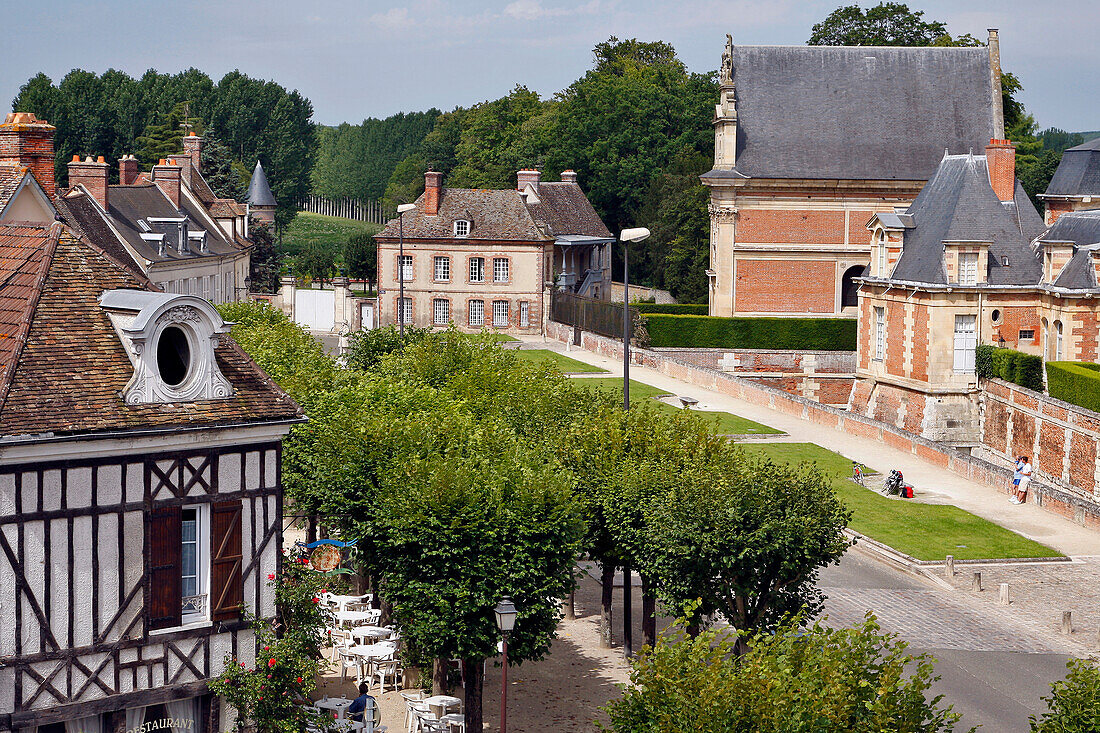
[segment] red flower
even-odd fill
[[[264,698],[264,696],[262,695],[260,695],[260,699],[263,700]]]
[[[246,667],[245,663],[241,662],[240,665],[241,668],[245,668]]]
[[[267,575],[268,579],[269,580],[273,580],[275,579],[275,575],[272,573]]]
[[[298,683],[302,683],[303,679],[300,676],[296,678],[296,682]]]
[[[270,646],[265,646],[264,649],[264,651],[268,651],[270,650]]]
[[[276,662],[275,658],[271,658],[270,660],[269,658],[269,667],[274,667],[276,663]]]
[[[319,598],[314,597],[312,600],[313,603],[319,603]]]

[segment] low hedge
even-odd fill
[[[1061,362],[1046,362],[1047,383],[1050,396],[1100,413],[1100,365],[1078,362],[1059,361]]]
[[[1009,349],[984,344],[977,347],[975,358],[975,368],[978,376],[985,378],[994,377],[1008,381],[1029,389],[1040,392],[1044,391],[1043,378],[1043,363],[1040,357]]]
[[[715,317],[695,315],[655,314],[645,314],[646,326],[652,347],[707,348],[744,348],[759,349],[852,351],[856,349],[857,321],[848,319],[820,318],[775,318]]]
[[[651,313],[664,314],[691,315],[700,315],[704,316],[708,315],[709,310],[707,304],[666,304],[644,303],[633,304],[637,308],[640,313],[647,314]]]

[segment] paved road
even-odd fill
[[[940,590],[919,579],[891,569],[855,551],[850,551],[839,566],[823,571],[820,584],[827,596],[826,611],[831,621],[848,626],[861,620],[866,610],[873,610],[884,630],[896,633],[910,643],[912,653],[928,653],[937,659],[936,671],[942,678],[932,690],[963,715],[963,726],[982,725],[982,730],[1003,733],[1028,732],[1028,716],[1046,709],[1039,697],[1049,694],[1049,684],[1063,676],[1071,648],[1043,630],[1018,625],[1008,609],[994,609],[975,603],[963,593]]]

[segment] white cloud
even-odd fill
[[[553,17],[559,17],[575,15],[591,15],[599,12],[602,8],[601,0],[592,0],[579,6],[566,8],[544,8],[539,0],[515,0],[504,8],[503,15],[517,20],[530,21]]]
[[[378,13],[370,16],[369,21],[372,24],[388,30],[393,30],[411,27],[413,23],[410,18],[408,8],[402,7],[395,7],[384,13]]]

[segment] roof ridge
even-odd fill
[[[49,230],[45,243],[41,266],[36,274],[33,292],[27,303],[19,329],[14,336],[16,344],[9,361],[0,373],[0,412],[3,411],[14,376],[18,364],[41,296],[60,237],[63,226],[60,222],[55,222],[47,227],[39,227]]]

